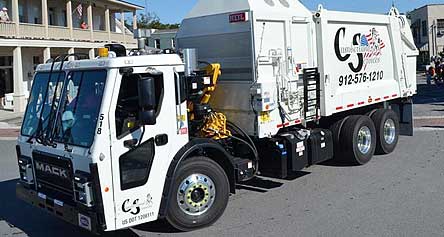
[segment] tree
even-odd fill
[[[166,29],[176,29],[180,27],[180,24],[165,24],[160,22],[160,18],[154,13],[152,12],[146,13],[148,14],[141,13],[138,18],[138,28],[143,29],[157,29],[161,30]]]

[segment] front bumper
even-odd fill
[[[56,199],[54,199],[43,194],[35,191],[26,187],[21,183],[17,183],[16,188],[16,197],[34,206],[44,210],[67,222],[80,227],[93,233],[98,234],[103,231],[103,228],[99,225],[98,216],[96,212],[89,210],[80,210],[80,208],[65,203]]]

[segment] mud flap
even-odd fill
[[[413,136],[414,134],[414,129],[413,108],[413,102],[411,98],[409,98],[409,99],[395,103],[391,104],[391,106],[392,110],[396,112],[398,114],[400,121],[400,135],[405,136]]]

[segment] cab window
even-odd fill
[[[138,78],[143,77],[152,77],[155,79],[156,93],[156,101],[158,101],[156,109],[156,114],[158,115],[160,111],[163,99],[164,89],[163,74],[159,74],[155,75],[145,73],[147,74],[129,74],[123,75],[119,92],[118,100],[115,113],[116,135],[118,139],[120,139],[140,127],[137,124],[137,120],[139,116],[139,106],[138,83]]]

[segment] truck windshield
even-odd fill
[[[64,100],[61,104],[62,106],[59,111],[60,115],[56,121],[55,140],[63,143],[85,147],[89,147],[92,145],[99,116],[100,107],[102,102],[103,93],[107,74],[106,70],[95,70],[91,71],[75,71],[70,73],[67,78],[64,99]]]
[[[34,135],[40,125],[40,129],[45,128],[49,126],[49,117],[51,110],[55,108],[59,102],[61,92],[63,88],[63,83],[65,76],[65,72],[55,72],[51,74],[46,72],[44,73],[38,73],[35,75],[32,90],[30,94],[29,101],[21,131],[22,135],[26,136],[30,136]],[[55,106],[51,106],[54,102]],[[39,123],[39,119],[41,119],[41,123]]]
[[[34,136],[36,132],[50,134],[55,141],[77,146],[90,147],[93,141],[103,95],[107,74],[107,70],[91,70],[87,71],[71,71],[65,79],[65,72],[50,73],[40,73],[36,74],[22,128],[22,135],[27,136]],[[38,122],[41,117],[41,123]]]

